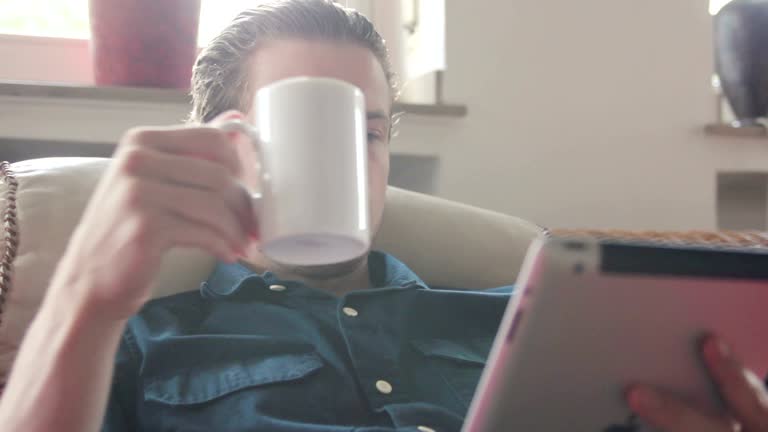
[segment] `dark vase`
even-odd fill
[[[200,6],[200,0],[89,0],[91,33],[91,47],[95,84],[107,86],[137,86],[188,89],[190,85],[191,71],[197,52],[197,40]]]
[[[715,18],[714,30],[716,54],[716,70],[720,78],[722,89],[738,120],[736,126],[751,126],[759,123],[758,119],[768,117],[768,0],[734,0],[721,9]]]

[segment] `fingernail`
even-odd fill
[[[724,358],[729,358],[731,354],[731,352],[730,348],[722,339],[718,338],[716,338],[716,348],[719,355]]]
[[[662,405],[661,397],[654,391],[644,387],[634,388],[630,394],[630,403],[641,410],[658,410]]]

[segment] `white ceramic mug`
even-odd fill
[[[297,77],[279,81],[262,88],[256,93],[253,103],[253,125],[238,121],[231,121],[218,126],[225,131],[239,131],[251,138],[259,160],[260,191],[252,191],[259,228],[262,252],[278,263],[306,266],[332,264],[354,259],[368,252],[371,239],[369,212],[365,100],[362,91],[350,83],[329,78]]]

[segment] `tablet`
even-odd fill
[[[761,249],[743,249],[565,238],[547,238],[536,241],[529,251],[518,281],[518,290],[509,303],[463,428],[465,432],[533,431],[623,432],[652,431],[632,414],[625,402],[624,393],[628,384],[640,382],[666,389],[710,409],[723,409],[699,353],[699,341],[709,330],[723,336],[754,372],[764,376],[768,365],[768,251]]]

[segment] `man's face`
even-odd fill
[[[369,185],[371,223],[375,233],[380,226],[384,205],[386,188],[389,172],[389,136],[391,104],[391,94],[382,66],[370,50],[352,43],[295,39],[271,41],[258,48],[251,60],[249,80],[253,92],[276,81],[295,76],[309,76],[333,78],[346,81],[360,88],[365,96],[367,114]]]

